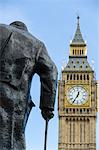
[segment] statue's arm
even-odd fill
[[[57,82],[57,69],[54,63],[49,56],[45,46],[43,45],[45,44],[42,44],[39,51],[38,52],[37,57],[37,61],[36,68],[38,69],[36,69],[39,76],[40,76],[41,86],[40,104],[40,109],[43,110],[47,110],[45,109],[53,111],[54,110],[55,98],[56,94]]]

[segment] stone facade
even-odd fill
[[[95,74],[91,67],[90,66],[87,60],[87,52],[86,44],[83,39],[81,34],[79,22],[79,17],[78,19],[77,28],[74,39],[70,45],[70,53],[69,60],[65,68],[61,71],[62,76],[58,83],[58,102],[59,122],[59,133],[58,150],[96,150],[96,123],[97,103],[97,82],[95,78]],[[85,103],[79,104],[70,103],[69,101],[68,94],[69,89],[70,89],[75,86],[77,87],[79,86],[83,87],[87,92],[87,100]],[[81,94],[74,99],[75,102],[75,99],[79,100],[80,98],[82,103],[83,96],[81,100]],[[84,48],[84,53],[80,53],[81,48],[83,51],[83,46]],[[78,50],[78,53],[74,53],[73,50]],[[80,90],[79,93],[81,92]]]

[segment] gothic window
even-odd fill
[[[73,142],[75,142],[75,121],[73,119]]]
[[[68,118],[66,118],[66,121],[68,121]]]
[[[79,54],[79,49],[78,51],[78,56]]]
[[[76,50],[76,55],[78,55],[78,50]]]
[[[71,125],[71,121],[69,122],[70,124],[70,140],[69,140],[71,143],[71,130],[72,132],[71,128],[72,126]]]
[[[84,73],[84,75],[84,81],[86,78]]]
[[[79,80],[79,75],[77,73],[77,80]]]
[[[80,75],[80,80],[82,80],[82,75]]]
[[[79,113],[79,109],[77,109],[77,113]]]
[[[80,142],[82,142],[82,121],[80,124]]]
[[[87,113],[89,113],[89,109],[87,109]]]
[[[72,80],[72,73],[70,76],[70,80]]]
[[[84,123],[84,143],[85,141],[86,134],[85,129],[85,121]]]
[[[67,80],[69,80],[69,74],[67,74]]]
[[[73,113],[75,113],[75,109],[73,109]]]
[[[83,56],[84,52],[82,49],[82,54]]]
[[[76,54],[76,49],[75,51],[75,56]]]
[[[80,56],[81,54],[81,49],[80,51]]]
[[[68,109],[66,109],[66,113],[68,113]]]
[[[87,73],[87,80],[89,80],[89,75]]]
[[[74,75],[74,81],[75,79],[75,73]]]
[[[82,109],[80,109],[80,113],[82,114]]]
[[[83,111],[85,112],[86,111],[84,107]]]
[[[73,50],[73,56],[74,54],[74,48]]]

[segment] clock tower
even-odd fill
[[[58,102],[59,122],[59,133],[58,150],[96,150],[96,124],[97,104],[97,82],[95,76],[94,70],[93,70],[88,62],[87,57],[87,46],[82,36],[81,29],[80,31],[79,15],[77,18],[77,28],[73,39],[70,44],[70,47],[69,60],[66,66],[62,69],[61,76],[62,76],[58,83]]]

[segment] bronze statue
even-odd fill
[[[51,119],[53,116],[54,107],[56,90],[57,82],[57,69],[55,65],[49,56],[44,44],[29,33],[27,28],[25,24],[19,21],[15,21],[9,25],[0,24],[0,150],[25,150],[25,134],[24,134],[27,121],[31,110],[34,105],[34,103],[32,102],[30,94],[31,82],[33,76],[36,72],[40,77],[41,85],[40,106],[41,112],[44,119]]]

